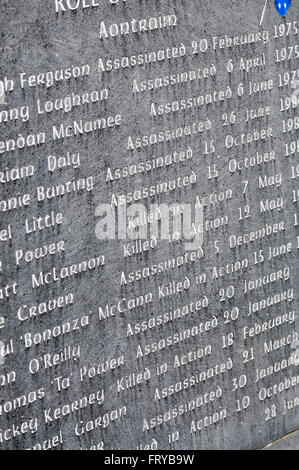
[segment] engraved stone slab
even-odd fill
[[[170,0],[25,0],[18,2],[2,0],[0,7],[1,38],[0,95],[0,449],[259,449],[299,427],[298,351],[299,147],[298,95],[298,1],[294,1],[282,19],[273,2],[237,0],[180,1]]]

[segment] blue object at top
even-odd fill
[[[275,2],[276,8],[281,17],[284,17],[291,5],[291,0],[275,0]]]

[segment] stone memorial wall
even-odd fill
[[[294,0],[284,18],[278,14],[273,0],[160,0],[1,0],[0,127],[0,450],[48,449],[144,450],[259,449],[299,428],[299,338],[298,331],[299,283],[299,124],[298,107],[299,85],[298,0]]]

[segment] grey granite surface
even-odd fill
[[[0,450],[29,448],[88,449],[259,449],[299,427],[298,350],[298,174],[298,110],[292,97],[298,87],[298,0],[294,0],[285,18],[281,18],[270,1],[260,26],[264,0],[129,0],[112,5],[108,0],[78,2],[57,2],[58,14],[53,0],[0,1],[0,79],[6,90],[2,100],[0,126],[1,218],[0,339],[6,347],[0,370]],[[99,240],[96,235],[100,204],[111,204],[112,197],[153,186],[153,198],[143,192],[142,204],[203,204],[204,235],[202,248],[189,255],[182,240],[158,240],[156,247],[140,250],[131,240]],[[150,161],[151,171],[140,171],[135,175],[118,177],[114,170]],[[138,144],[138,137],[160,134],[165,140],[133,149],[129,142]],[[115,125],[99,130],[90,129],[88,122],[111,116]],[[66,109],[70,101],[63,101],[64,110],[41,111],[67,97],[82,104]],[[63,195],[42,199],[45,190],[60,192],[56,185],[72,188]],[[72,183],[84,178],[85,189],[73,191]],[[18,207],[7,211],[6,200],[15,197]],[[37,260],[34,250],[44,246],[48,254]],[[48,171],[54,155],[62,168]],[[168,183],[168,191],[157,194],[157,184]],[[45,135],[38,146],[27,136]],[[90,267],[79,268],[79,263],[90,260]],[[64,80],[51,82],[54,72]],[[159,156],[162,168],[152,169]],[[105,99],[92,101],[96,91]],[[29,118],[20,118],[29,106]],[[135,279],[129,283],[129,273],[135,273]],[[215,151],[205,155],[206,146]],[[79,126],[88,126],[81,135]]]

